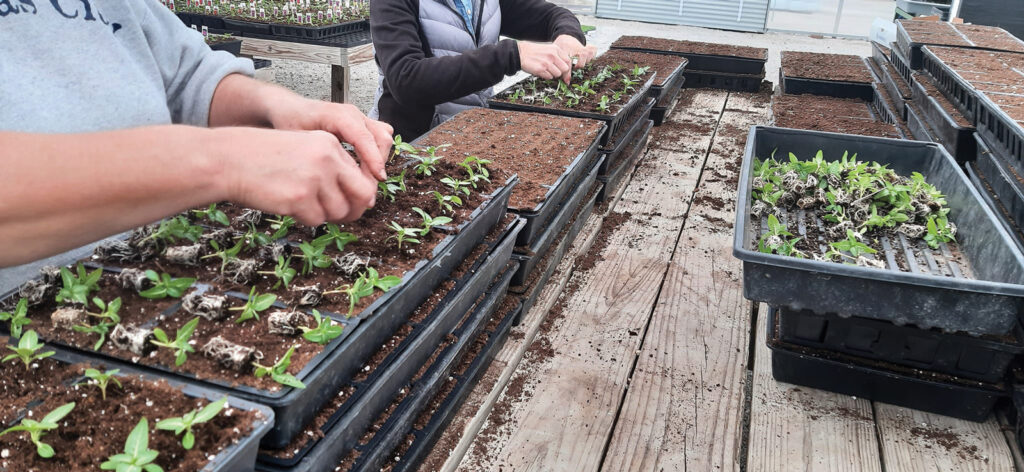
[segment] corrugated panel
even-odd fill
[[[769,0],[597,0],[596,17],[622,19],[658,23],[697,26],[732,30],[761,32],[765,31],[765,24]]]

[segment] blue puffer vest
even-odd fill
[[[479,38],[468,30],[464,21],[455,6],[454,0],[419,0],[419,21],[420,27],[430,47],[430,54],[434,57],[455,56],[482,46],[495,44],[499,41],[501,25],[501,12],[498,0],[473,0],[473,22],[479,32]],[[455,100],[435,106],[435,110],[432,127],[449,119],[457,113],[468,108],[486,106],[487,101],[493,93],[493,88],[488,89],[461,97]],[[379,76],[378,89],[370,116],[376,119],[379,115],[375,105],[383,93],[384,72],[378,67]]]

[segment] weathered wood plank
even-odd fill
[[[610,432],[640,338],[654,302],[699,173],[717,118],[682,116],[683,120],[698,119],[706,129],[677,144],[675,151],[652,150],[637,171],[614,211],[631,214],[630,218],[607,236],[608,242],[592,269],[574,274],[572,283],[579,291],[569,291],[559,306],[560,318],[549,326],[549,331],[538,340],[549,354],[531,360],[532,365],[517,367],[531,372],[528,385],[517,389],[531,391],[533,395],[511,402],[501,419],[491,418],[498,431],[468,454],[460,466],[466,470],[596,470]],[[719,91],[703,91],[696,94],[694,101],[699,107],[721,110],[727,93]]]
[[[690,210],[638,359],[637,365],[606,455],[603,470],[690,470],[739,470],[744,390],[750,330],[750,303],[743,298],[740,279],[741,265],[732,255],[732,230],[735,208],[736,183],[748,127],[768,121],[769,97],[765,95],[731,94],[728,100]]]
[[[274,59],[275,58],[296,60],[315,63],[349,66],[369,61],[373,58],[373,49],[372,44],[368,44],[347,48],[306,44],[293,42],[242,37],[242,55]]]
[[[991,416],[986,422],[977,423],[876,402],[874,405],[878,431],[882,444],[883,459],[887,472],[959,471],[1014,471],[1014,462],[1005,438],[995,418]]]
[[[331,65],[331,101],[337,103],[349,103],[350,81],[350,72],[348,67],[336,65]]]
[[[748,471],[836,471],[865,472],[882,470],[871,402],[863,399],[778,382],[772,377],[771,352],[765,343],[767,330],[767,305],[761,304],[757,326],[747,464]]]

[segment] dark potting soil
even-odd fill
[[[774,96],[772,107],[775,126],[789,128],[835,132],[850,134],[895,138],[900,138],[896,126],[876,120],[872,117],[868,103],[855,99],[842,99],[827,97],[817,97],[809,95],[794,95],[784,94]]]
[[[1010,34],[1001,28],[990,26],[967,24],[955,24],[937,21],[907,20],[900,20],[911,41],[916,43],[952,46],[970,46],[1005,51],[1024,52],[1024,46]]]
[[[260,449],[259,454],[285,460],[292,459],[308,442],[318,440],[324,436],[323,427],[328,421],[348,400],[355,391],[355,386],[347,385],[338,392],[318,413],[311,422],[307,423],[304,429],[294,437],[288,445],[283,448],[276,450]]]
[[[353,382],[362,382],[366,380],[393,351],[412,333],[413,328],[410,324],[406,324],[401,327],[386,341],[382,345],[364,364],[359,371],[353,378]]]
[[[414,375],[410,381],[410,383],[414,384],[422,378],[422,377],[436,361],[439,356],[451,345],[458,341],[458,337],[449,333],[437,347],[430,357],[428,359]]]
[[[783,51],[781,55],[782,73],[787,77],[849,82],[860,83],[873,83],[873,78],[861,56],[791,51]]]
[[[902,76],[892,63],[888,61],[882,61],[879,65],[886,70],[893,79],[903,99],[910,98],[912,94],[910,87],[903,79]]]
[[[590,90],[586,92],[579,92],[580,97],[577,104],[570,106],[566,97],[558,92],[559,86],[566,86],[560,79],[546,80],[535,77],[529,77],[515,84],[493,97],[493,101],[511,103],[523,103],[538,108],[576,112],[585,112],[613,116],[619,113],[638,93],[647,94],[647,89],[641,87],[650,80],[654,72],[650,68],[641,73],[634,73],[632,68],[613,60],[600,55],[582,69],[574,71],[569,88],[590,81]],[[612,73],[609,77],[599,82],[599,74],[609,66]],[[599,106],[602,99],[610,100],[603,109]],[[634,85],[628,86],[621,81],[627,79],[634,81]],[[519,93],[526,93],[525,97],[516,98]],[[619,99],[614,98],[618,92]]]
[[[452,280],[446,280],[425,300],[421,304],[409,317],[409,321],[413,323],[421,323],[431,313],[455,286],[456,282]]]
[[[914,72],[913,77],[925,90],[927,95],[935,99],[943,110],[950,114],[959,127],[974,127],[942,93],[934,84],[928,75]]]
[[[670,78],[671,74],[677,70],[681,64],[687,63],[686,59],[680,56],[639,52],[620,49],[611,49],[598,57],[603,61],[620,64],[629,69],[633,68],[634,66],[649,67],[656,73],[654,85],[658,86],[665,85],[666,81]]]
[[[399,444],[398,448],[392,451],[392,453],[388,456],[390,460],[398,463],[408,450],[414,443],[416,436],[410,432]],[[383,465],[380,470],[382,472],[391,472],[396,464],[390,463],[390,462]]]
[[[160,452],[155,462],[169,472],[197,471],[204,467],[212,456],[250,433],[259,413],[227,407],[211,421],[194,426],[196,441],[193,450],[185,450],[173,432],[156,430],[155,425],[158,420],[183,415],[208,404],[208,400],[191,398],[162,381],[151,381],[129,376],[120,377],[121,387],[111,383],[107,389],[107,399],[103,400],[97,387],[87,384],[74,385],[88,366],[83,364],[67,365],[48,359],[35,362],[32,370],[26,370],[20,365],[9,364],[0,378],[0,396],[3,400],[2,421],[5,426],[14,425],[22,415],[37,419],[65,403],[76,402],[75,408],[60,422],[59,429],[43,436],[42,441],[52,446],[57,455],[49,459],[40,458],[25,432],[12,433],[0,437],[0,447],[5,451],[0,466],[9,471],[66,471],[75,472],[94,471],[112,455],[122,452],[127,435],[144,416],[149,420],[149,448]]]
[[[599,121],[543,114],[512,112],[479,108],[462,112],[452,119],[430,131],[423,139],[425,144],[456,143],[445,151],[456,156],[475,156],[492,161],[489,168],[503,171],[507,174],[518,174],[519,181],[511,196],[509,207],[522,210],[531,210],[544,201],[549,186],[554,185],[572,161],[594,143],[603,124]]]
[[[664,39],[641,36],[622,36],[613,43],[612,47],[645,49],[685,53],[691,53],[708,55],[731,56],[745,58],[767,60],[767,49],[733,45]]]
[[[982,25],[966,24],[949,24],[960,33],[968,38],[975,46],[1003,51],[1024,52],[1024,45],[1005,30],[999,27]]]
[[[1018,122],[1024,124],[1024,96],[993,93],[987,93],[986,96],[1013,120]]]
[[[410,395],[412,390],[411,386],[407,385],[396,394],[392,402],[378,417],[375,422],[371,425],[363,436],[359,439],[358,443],[363,446],[367,445],[387,422],[387,421],[404,399]]]
[[[936,57],[974,87],[981,91],[1007,93],[1024,93],[1024,78],[1016,70],[1024,70],[1024,54],[1020,54],[1005,52],[997,52],[973,49],[930,46],[929,48]]]

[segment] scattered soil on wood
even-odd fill
[[[788,77],[859,83],[873,83],[873,78],[861,56],[790,51],[782,51],[781,56],[782,71],[784,76]]]
[[[445,151],[456,156],[475,156],[492,161],[489,168],[502,170],[508,174],[518,174],[520,181],[513,191],[508,207],[523,210],[533,210],[544,200],[549,189],[579,155],[591,147],[600,136],[602,125],[599,121],[541,114],[500,111],[480,108],[463,112],[454,118],[434,129],[423,138],[424,144],[433,145],[444,143],[455,143]]]
[[[767,60],[767,49],[732,45],[691,41],[674,40],[641,36],[622,36],[612,44],[612,48],[632,48],[674,52],[737,57],[753,59]]]
[[[603,252],[608,247],[610,236],[620,227],[632,218],[632,214],[629,211],[621,213],[612,211],[606,216],[599,232],[591,248],[587,253],[579,255],[576,262],[576,271],[579,273],[584,273],[594,268],[598,262],[604,260]]]
[[[634,66],[649,67],[657,74],[653,85],[658,86],[665,85],[666,81],[673,77],[673,73],[682,65],[685,65],[688,61],[684,57],[672,55],[648,53],[621,49],[611,49],[600,56],[601,59],[620,64],[629,69],[633,68]]]

